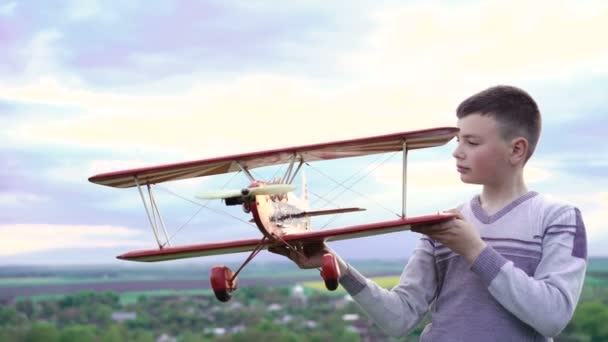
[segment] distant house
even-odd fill
[[[161,334],[156,340],[156,342],[176,342],[177,340],[177,338],[173,336],[169,335],[165,333]]]
[[[304,306],[307,304],[307,298],[303,288],[299,283],[292,288],[290,301],[291,305]]]
[[[351,322],[359,320],[360,317],[358,313],[357,315],[356,313],[354,314],[344,314],[342,318],[344,322]]]
[[[111,319],[116,322],[123,322],[127,321],[134,320],[138,317],[136,312],[113,312],[111,316]]]
[[[306,328],[313,329],[317,327],[318,326],[317,322],[310,320],[305,320],[303,324]]]
[[[242,324],[240,324],[231,328],[230,331],[233,334],[244,332],[246,330],[246,326]]]
[[[293,319],[293,318],[291,315],[287,314],[279,318],[275,319],[275,321],[274,322],[278,324],[286,324],[290,323]]]
[[[335,300],[333,304],[336,309],[343,309],[353,301],[352,297],[350,295],[346,295],[343,297],[341,297]]]
[[[244,306],[243,304],[237,301],[232,301],[229,305],[230,309],[233,310],[238,310],[243,308]]]
[[[274,312],[282,310],[284,308],[281,305],[276,303],[273,303],[269,305],[268,304],[267,311],[272,312]]]

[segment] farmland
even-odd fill
[[[242,274],[239,287],[230,303],[218,303],[208,286],[207,271],[209,265],[134,268],[128,267],[0,267],[0,301],[4,302],[0,310],[0,341],[49,341],[70,340],[68,336],[78,336],[78,341],[154,341],[163,336],[178,341],[240,341],[272,339],[297,341],[322,340],[353,341],[391,341],[360,309],[341,288],[334,292],[326,291],[317,270],[300,270],[288,263],[273,264],[254,264]],[[573,319],[556,341],[583,342],[608,340],[608,332],[603,328],[608,317],[608,261],[601,259],[591,260],[581,299]],[[360,261],[355,267],[384,287],[389,288],[397,284],[404,261],[370,261]],[[399,341],[416,341],[424,324],[428,323],[428,316],[407,336]]]

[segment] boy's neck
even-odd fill
[[[523,178],[523,169],[522,172],[514,175],[511,178],[505,179],[501,182],[496,184],[484,184],[480,198],[481,206],[488,215],[491,215],[497,212],[518,198],[529,192]]]

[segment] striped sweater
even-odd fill
[[[572,206],[556,202],[534,192],[529,192],[492,215],[487,215],[481,205],[479,195],[461,207],[461,211],[466,220],[478,229],[487,246],[472,264],[440,243],[423,236],[418,243],[401,276],[399,284],[390,290],[383,289],[351,267],[340,277],[340,283],[368,315],[391,336],[406,335],[430,310],[431,320],[422,333],[420,341],[551,341],[567,324],[573,315],[583,284],[587,261],[585,228],[579,210]]]

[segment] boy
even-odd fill
[[[550,341],[565,327],[572,316],[580,295],[585,274],[587,257],[585,228],[578,208],[554,202],[539,194],[528,190],[524,182],[523,169],[534,150],[540,134],[541,120],[537,104],[524,90],[508,86],[495,86],[474,95],[462,102],[457,109],[458,125],[458,146],[453,153],[462,182],[483,185],[482,193],[455,210],[459,217],[444,223],[419,227],[415,231],[424,234],[418,243],[401,276],[399,284],[390,290],[383,289],[337,257],[341,273],[339,282],[368,315],[391,336],[406,335],[430,309],[431,320],[422,333],[420,341]],[[273,248],[273,252],[289,256],[302,268],[319,267],[319,257],[326,252],[334,252],[323,246],[320,250],[303,258],[280,248]]]

